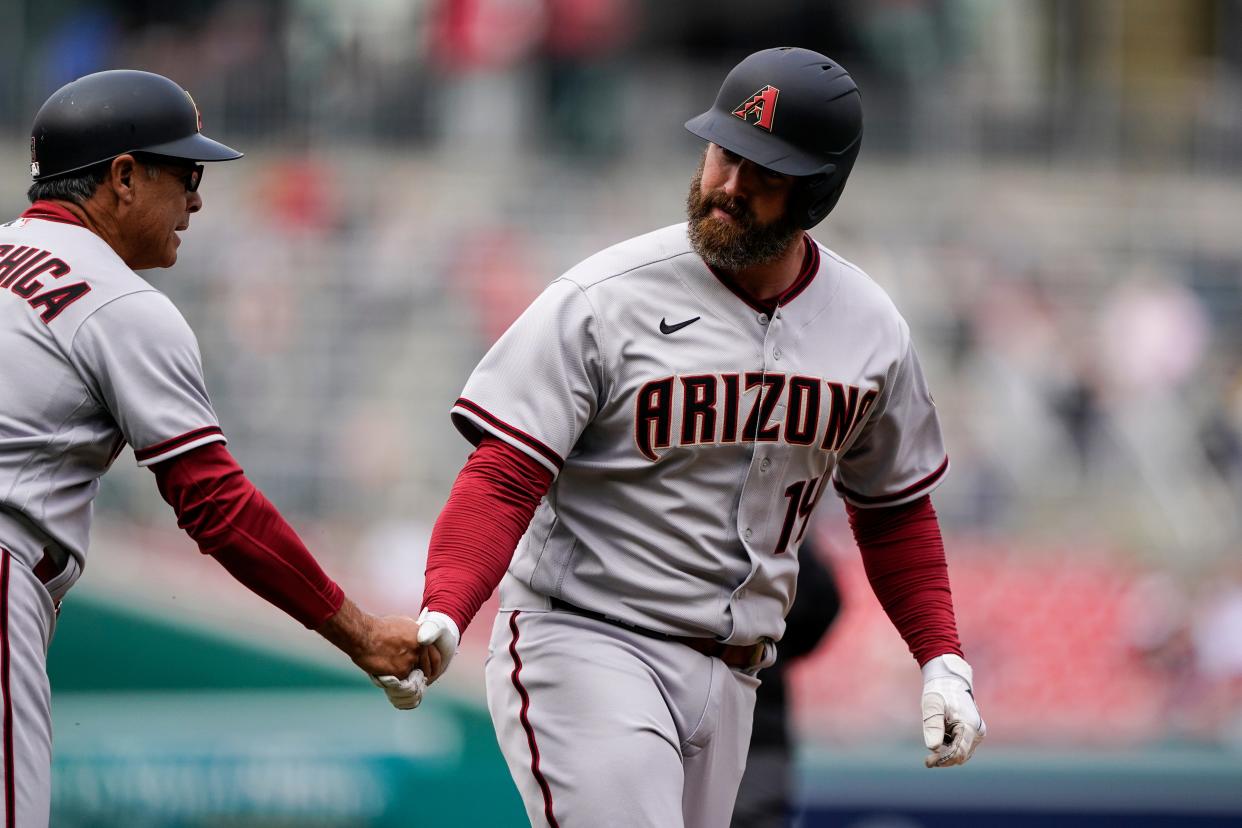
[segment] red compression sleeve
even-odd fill
[[[201,551],[215,558],[238,581],[312,630],[339,611],[345,597],[340,587],[327,576],[280,513],[249,480],[223,444],[217,441],[152,466],[161,495],[174,508],[179,526],[197,542]]]
[[[447,502],[434,527],[429,548],[423,606],[450,615],[462,632],[503,577],[517,544],[526,530],[541,499],[552,485],[552,472],[521,451],[496,438],[484,437],[456,479]]]
[[[950,653],[962,655],[955,619],[944,547],[936,513],[928,495],[909,503],[887,508],[861,509],[846,503],[850,525],[861,552],[866,573],[877,598],[920,665],[939,655]]]

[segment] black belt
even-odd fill
[[[733,668],[748,669],[758,666],[763,660],[765,653],[765,643],[761,641],[751,645],[734,645],[725,643],[712,638],[673,635],[645,629],[595,611],[578,607],[556,597],[549,597],[552,610],[568,612],[612,624],[648,637],[680,643],[704,655],[721,659],[727,665]]]

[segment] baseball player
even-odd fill
[[[66,85],[50,97],[33,120],[30,209],[0,228],[0,460],[0,746],[4,826],[47,826],[50,800],[50,692],[45,660],[59,603],[84,569],[93,501],[102,475],[127,443],[139,464],[153,470],[160,492],[178,515],[179,525],[242,583],[333,643],[367,673],[407,675],[416,667],[428,672],[438,661],[438,651],[419,653],[416,621],[402,617],[374,617],[358,609],[324,572],[271,503],[249,482],[231,454],[206,392],[196,339],[175,306],[133,270],[174,265],[181,233],[201,207],[202,162],[236,159],[242,154],[201,134],[200,114],[190,96],[167,77],[123,69],[92,74]]]
[[[879,285],[805,233],[830,213],[841,194],[861,143],[861,101],[853,80],[838,64],[813,51],[785,48],[753,53],[728,73],[713,107],[686,124],[708,144],[687,196],[689,221],[631,239],[592,256],[553,282],[484,356],[451,411],[454,424],[475,446],[435,527],[429,554],[420,641],[437,645],[446,668],[460,633],[498,582],[501,601],[486,665],[487,699],[501,747],[533,825],[558,826],[728,826],[747,751],[759,669],[771,663],[794,592],[800,543],[812,512],[829,487],[843,497],[875,592],[923,670],[922,712],[929,767],[966,762],[986,731],[971,692],[972,674],[959,645],[939,525],[928,496],[949,468],[936,413],[904,320]]]

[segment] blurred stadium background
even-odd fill
[[[244,161],[210,167],[177,267],[149,276],[178,303],[199,334],[213,398],[235,454],[354,597],[375,611],[416,611],[428,530],[467,451],[445,414],[473,363],[543,284],[595,249],[682,218],[684,193],[700,147],[680,124],[709,104],[725,71],[749,51],[772,45],[807,45],[841,60],[861,83],[867,120],[863,153],[839,210],[815,234],[886,287],[910,320],[942,412],[954,470],[935,498],[947,536],[961,628],[991,731],[972,765],[946,774],[922,770],[917,717],[918,672],[868,590],[838,502],[824,502],[816,526],[844,588],[845,612],[824,646],[793,675],[805,826],[1040,825],[1238,825],[1242,819],[1242,9],[1240,0],[718,0],[714,3],[647,0],[178,0],[5,0],[0,39],[0,200],[11,217],[25,206],[28,126],[40,102],[62,83],[99,68],[136,67],[167,74],[194,93],[210,134],[248,151]],[[88,573],[66,604],[52,650],[55,728],[55,825],[517,825],[524,821],[482,708],[481,670],[490,610],[469,631],[453,672],[416,714],[399,715],[329,647],[238,587],[178,533],[149,476],[126,453],[105,481]]]

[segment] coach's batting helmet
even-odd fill
[[[34,118],[31,140],[31,176],[37,182],[80,170],[125,153],[140,152],[193,161],[219,161],[239,158],[243,154],[202,134],[198,108],[188,93],[170,79],[157,74],[134,70],[109,70],[88,75],[66,85],[49,97]]]
[[[711,109],[686,122],[687,130],[763,167],[801,178],[791,205],[803,228],[813,227],[829,214],[838,201],[858,153],[862,134],[861,98],[856,84],[845,69],[820,53],[806,49],[787,47],[762,50],[747,57],[728,74]]]

